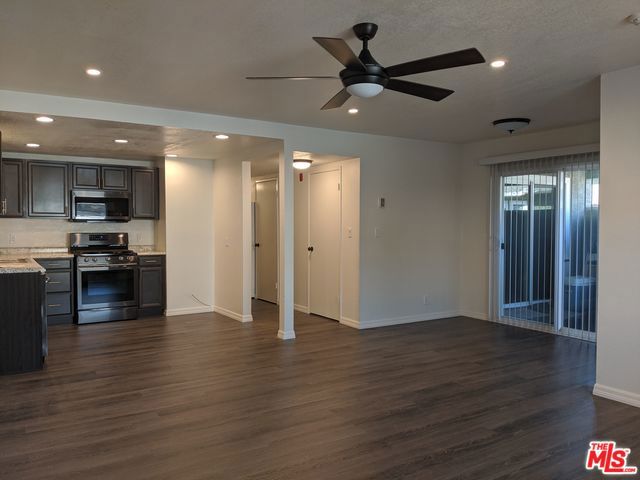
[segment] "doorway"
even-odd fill
[[[494,214],[498,254],[494,256],[494,294],[492,298],[492,318],[499,322],[595,341],[596,337],[599,191],[599,161],[597,153],[590,153],[493,166],[493,181],[497,188]]]
[[[341,170],[339,165],[310,172],[309,183],[309,305],[310,313],[340,321],[340,256],[341,206]]]
[[[255,180],[254,225],[255,284],[255,298],[275,304],[278,300],[278,257],[277,253],[278,243],[278,192],[277,179]]]

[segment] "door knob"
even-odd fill
[[[260,244],[259,243],[255,243],[254,246],[256,247],[260,247]]]
[[[313,252],[314,251],[314,247],[313,246],[309,246],[308,249],[309,252]]]

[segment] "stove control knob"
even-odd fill
[[[129,261],[134,261],[134,257],[132,256],[128,256],[127,259]]]
[[[89,260],[88,258],[84,258],[84,261],[85,263],[90,261]]]
[[[111,261],[111,257],[107,257],[106,259],[108,262]]]
[[[92,262],[95,262],[93,263],[97,262],[97,258],[92,258]]]
[[[118,259],[118,260],[123,261],[124,259],[124,257],[120,256]]]

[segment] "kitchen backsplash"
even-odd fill
[[[71,222],[65,219],[27,219],[21,218],[15,219],[0,219],[0,249],[9,248],[68,247],[68,234],[72,232],[127,232],[129,236],[129,244],[134,245],[155,245],[155,220],[135,220],[125,223],[81,223]]]

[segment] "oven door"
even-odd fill
[[[77,310],[87,310],[104,308],[135,307],[138,303],[138,266],[106,266],[104,267],[77,267]]]

